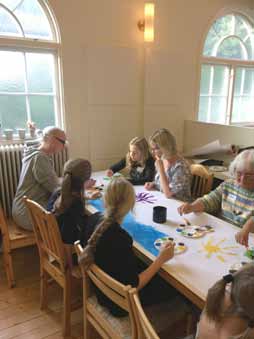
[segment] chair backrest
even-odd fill
[[[83,277],[84,282],[83,287],[84,298],[83,303],[86,308],[87,317],[89,318],[89,312],[94,319],[93,310],[91,307],[87,307],[87,299],[91,296],[92,292],[92,286],[95,286],[105,295],[112,301],[123,309],[128,312],[130,319],[131,326],[132,332],[132,338],[136,338],[136,327],[134,315],[132,311],[131,304],[129,296],[130,285],[126,286],[116,280],[99,268],[96,264],[92,264],[86,272],[83,267],[81,263],[81,269]],[[83,249],[79,242],[75,242],[75,249],[79,257],[83,250]],[[108,333],[109,336],[114,336],[112,331],[111,333]],[[100,323],[100,319],[97,319],[98,323]],[[101,331],[105,331],[104,327]]]
[[[142,307],[136,288],[132,288],[134,289],[129,290],[129,293],[132,307],[138,332],[138,339],[159,339],[159,337],[156,333],[154,329],[146,315]]]
[[[213,174],[210,173],[205,167],[205,166],[198,164],[191,164],[190,168],[191,168],[192,179],[191,190],[192,198],[197,198],[202,196],[210,192],[212,188],[213,178]]]
[[[10,248],[10,239],[9,235],[8,226],[6,221],[6,217],[5,216],[4,211],[1,204],[0,205],[0,228],[2,235],[3,236],[5,241],[4,242],[5,247],[7,245],[8,248]]]
[[[40,257],[43,261],[47,260],[49,264],[52,262],[52,259],[57,262],[62,272],[65,272],[67,265],[63,244],[61,236],[57,222],[55,216],[51,213],[47,211],[41,206],[37,203],[27,198],[23,198],[28,209],[30,217],[32,222]]]

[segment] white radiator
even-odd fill
[[[13,198],[14,198],[18,183],[21,170],[22,162],[22,156],[25,145],[21,144],[16,145],[0,145],[0,202],[7,216],[11,216],[11,209]],[[68,160],[68,149],[64,148],[61,152],[53,156],[54,162],[54,167],[56,172],[58,176],[61,176],[64,163]]]

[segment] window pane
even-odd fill
[[[28,90],[31,92],[48,92],[53,93],[54,69],[54,59],[53,55],[32,53],[26,53],[27,63],[27,67],[28,75],[27,73],[28,81]]]
[[[228,90],[229,74],[229,68],[224,66],[213,66],[213,83],[212,94],[215,94],[226,95]]]
[[[204,46],[203,53],[204,56],[210,56],[226,58],[231,58],[245,60],[254,60],[254,49],[253,28],[248,20],[244,16],[238,15],[227,15],[216,20],[208,32]],[[249,34],[251,37],[247,38]]]
[[[23,53],[19,52],[0,51],[0,92],[24,92],[25,88],[25,75],[24,58]]]
[[[236,17],[235,26],[235,35],[244,40],[248,34],[248,29],[250,29],[250,25],[248,24],[246,20],[244,20],[241,16],[237,15]]]
[[[216,56],[219,57],[225,58],[240,59],[248,59],[248,57],[245,52],[242,45],[241,44],[239,39],[234,37],[229,37],[222,42],[219,47]]]
[[[199,109],[198,120],[201,121],[207,122],[208,116],[208,111],[209,99],[208,97],[204,97],[200,96],[199,105]]]
[[[1,0],[0,3],[1,3],[5,6],[10,10],[12,11],[24,0]]]
[[[210,121],[213,122],[221,123],[225,123],[226,111],[226,98],[224,97],[212,97],[211,100],[211,112]]]
[[[203,94],[208,94],[209,92],[210,81],[211,73],[211,66],[209,65],[202,65],[201,72],[201,78],[200,93]]]
[[[54,97],[50,96],[40,96],[34,95],[29,98],[31,114],[31,120],[35,122],[37,127],[41,129],[47,126],[52,125],[56,125],[55,116],[54,101]]]
[[[0,35],[15,36],[22,36],[22,32],[19,26],[16,21],[6,10],[1,7],[0,8]]]
[[[14,14],[17,16],[23,28],[26,37],[34,38],[38,38],[47,40],[51,40],[53,39],[50,25],[46,16],[44,12],[39,4],[37,0],[23,0],[18,7],[14,10]]]
[[[10,95],[0,95],[0,122],[2,125],[3,129],[8,128],[25,128],[27,119],[26,110],[25,96],[17,95],[18,96]]]
[[[242,122],[254,122],[254,68],[238,68],[236,71],[235,79],[234,96],[233,100],[232,121],[233,123]]]
[[[205,43],[203,54],[209,56],[215,55],[214,54],[214,48],[215,44],[219,42],[220,39],[227,36],[232,34],[233,28],[233,17],[232,15],[229,15],[222,17],[215,21],[208,33]]]
[[[245,41],[245,45],[247,52],[248,56],[248,60],[254,60],[254,43],[253,45],[254,37],[254,33],[252,33],[250,37],[247,37],[249,38]]]

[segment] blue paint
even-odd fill
[[[157,256],[158,252],[158,250],[154,247],[154,243],[158,238],[167,237],[167,235],[155,229],[150,225],[148,225],[142,224],[136,221],[131,213],[128,213],[124,219],[122,224],[121,227],[128,232],[133,239],[135,241],[141,245],[147,250],[154,255]],[[102,200],[98,199],[96,200],[90,200],[89,203],[102,213],[104,209],[104,208]]]

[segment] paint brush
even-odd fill
[[[185,220],[186,225],[190,226],[191,224],[191,223],[187,218],[183,217],[184,222]]]

